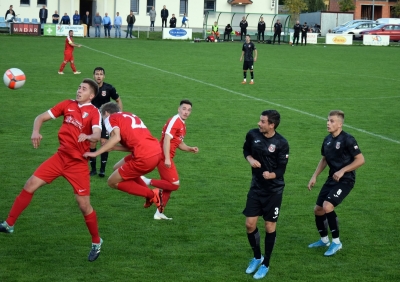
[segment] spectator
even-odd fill
[[[228,37],[228,41],[229,41],[231,36],[232,30],[232,28],[230,24],[227,24],[226,28],[225,26],[224,37],[224,41],[226,38],[226,34]]]
[[[218,23],[216,22],[215,21],[213,26],[212,24],[212,27],[211,34],[217,38],[218,40],[219,38],[219,36],[220,34],[218,30]]]
[[[10,13],[8,13],[5,19],[7,23],[10,23],[16,21],[16,18]]]
[[[186,16],[186,14],[185,12],[182,19],[182,23],[181,27],[185,26],[185,29],[187,27],[187,23],[188,19]]]
[[[150,31],[154,31],[154,24],[156,17],[156,12],[154,7],[154,5],[150,11],[149,10],[150,22],[151,22],[150,27]]]
[[[294,30],[294,32],[292,45],[293,47],[296,41],[297,38],[297,40],[296,46],[298,45],[299,37],[300,32],[302,27],[301,26],[299,23],[299,21],[296,21],[296,23],[293,28]]]
[[[241,33],[240,31],[241,41],[243,40],[243,35],[245,38],[247,33],[248,21],[247,23],[246,18],[244,15],[242,18],[242,22],[241,20],[240,25]]]
[[[117,12],[116,17],[114,19],[115,34],[115,38],[119,37],[120,39],[121,37],[121,32],[122,18],[119,14],[119,12]]]
[[[172,14],[172,16],[169,22],[170,24],[170,28],[175,28],[176,26],[177,18],[176,20],[175,14]]]
[[[77,10],[76,10],[74,15],[73,16],[73,24],[75,25],[79,25],[80,23],[80,16]]]
[[[45,5],[44,4],[41,10],[40,8],[39,15],[40,23],[43,24],[45,24],[47,20],[48,14],[48,10],[47,10]]]
[[[94,21],[95,31],[95,37],[100,37],[100,27],[102,23],[102,18],[99,14],[98,12],[97,12],[94,18],[94,19],[93,23]]]
[[[52,22],[53,24],[57,24],[59,23],[59,19],[60,17],[57,10],[56,10],[52,16]]]
[[[5,18],[7,18],[8,14],[11,14],[13,17],[14,19],[16,16],[15,11],[13,9],[13,5],[10,5],[9,10],[8,9],[5,15]]]
[[[92,22],[89,11],[86,11],[86,13],[83,17],[83,23],[86,24],[87,28],[87,37],[90,37],[90,27],[92,24]]]
[[[304,23],[301,30],[302,31],[301,40],[301,45],[303,45],[303,38],[305,42],[305,46],[307,43],[307,33],[309,29],[308,24],[307,26],[307,22],[304,22]]]
[[[130,37],[130,38],[134,38],[132,36],[132,32],[133,26],[136,20],[134,14],[133,16],[133,11],[131,10],[129,15],[127,17],[127,23],[128,25],[126,37],[127,39],[129,33]]]
[[[168,10],[167,10],[165,5],[164,5],[162,10],[161,11],[162,25],[162,29],[164,26],[167,27],[167,21],[169,14]]]
[[[282,24],[281,24],[279,19],[277,19],[276,23],[274,25],[274,33],[273,44],[275,44],[276,35],[277,37],[278,35],[278,43],[280,46],[280,38],[282,30]]]
[[[105,13],[105,15],[103,19],[104,33],[105,31],[105,38],[107,38],[107,34],[108,34],[108,38],[110,38],[111,21],[110,17],[108,17],[108,13]]]
[[[262,41],[264,44],[264,33],[266,28],[265,23],[263,19],[263,17],[261,17],[259,22],[258,25],[258,43],[260,43],[261,36],[262,34]]]
[[[64,13],[64,15],[61,19],[60,25],[61,24],[70,25],[70,18],[67,13]]]

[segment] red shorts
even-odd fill
[[[63,153],[57,152],[51,157],[42,163],[36,170],[33,175],[41,179],[49,184],[55,179],[61,176],[65,178],[71,185],[74,189],[74,193],[83,196],[90,196],[90,180],[88,164],[86,160],[73,159]]]
[[[67,52],[69,53],[64,53],[64,61],[74,61],[73,53],[71,52]]]
[[[124,181],[125,180],[134,179],[141,176],[151,172],[152,171],[156,168],[162,156],[161,153],[154,156],[144,159],[143,158],[139,159],[135,159],[133,155],[129,155],[124,158],[125,163],[120,167],[119,166],[118,171]]]
[[[165,158],[163,157],[160,161],[157,166],[160,176],[162,180],[165,180],[171,183],[178,181],[179,181],[179,178],[177,170],[174,162],[172,158],[171,161],[171,167],[169,168],[165,166]]]

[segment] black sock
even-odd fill
[[[247,76],[247,72],[245,70],[243,73],[244,77],[245,80]]]
[[[273,250],[276,238],[276,231],[275,231],[271,233],[266,233],[265,242],[265,254],[263,264],[267,267],[269,267],[270,258]]]
[[[254,79],[254,75],[253,70],[251,73],[250,71],[251,77],[251,79]]]
[[[90,161],[91,169],[92,171],[96,171],[96,157],[94,158],[90,158],[89,163]],[[96,150],[96,148],[92,149],[93,148],[90,148],[90,152],[95,152]]]
[[[328,229],[327,231],[328,224],[326,214],[325,214],[321,216],[317,215],[315,215],[315,221],[317,229],[321,237],[326,237],[328,234]]]
[[[101,166],[100,170],[103,171],[105,171],[106,164],[108,159],[108,155],[109,153],[107,152],[105,152],[101,154]]]
[[[247,233],[248,240],[252,249],[254,253],[254,257],[257,259],[259,259],[261,258],[260,239],[260,235],[258,231],[258,228],[257,228],[251,233]]]
[[[337,215],[336,215],[335,211],[333,211],[329,213],[326,213],[326,217],[327,217],[328,224],[332,234],[332,238],[339,238],[339,231]]]

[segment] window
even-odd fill
[[[139,0],[131,0],[131,7],[130,9],[134,12],[132,13],[138,14],[139,12]]]
[[[209,11],[215,11],[215,2],[217,1],[213,0],[205,0],[204,3],[204,13],[208,12]]]
[[[30,5],[30,0],[20,0],[20,5]]]
[[[151,10],[154,5],[155,8],[155,0],[147,0],[147,6],[146,13],[148,14],[150,10]]]
[[[38,5],[43,6],[43,5],[47,6],[47,0],[37,0],[37,5],[40,6]]]
[[[180,11],[179,13],[182,17],[185,13],[187,17],[188,13],[188,0],[180,0]]]

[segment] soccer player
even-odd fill
[[[324,254],[326,256],[332,256],[343,247],[339,237],[339,229],[337,216],[334,209],[340,204],[351,191],[355,183],[355,170],[365,163],[363,156],[354,137],[342,130],[344,119],[344,112],[339,110],[334,110],[329,113],[327,123],[327,128],[329,135],[325,137],[322,144],[321,151],[322,157],[317,167],[308,184],[309,191],[316,183],[317,176],[329,165],[329,174],[327,179],[322,187],[318,196],[314,210],[316,226],[321,238],[320,240],[309,245],[309,248],[330,246]],[[329,241],[327,227],[328,225],[332,235],[332,244]]]
[[[104,82],[105,76],[105,72],[104,68],[100,67],[96,67],[93,72],[93,76],[99,87],[98,94],[92,101],[92,104],[96,106],[99,110],[102,105],[111,101],[111,98],[117,102],[121,112],[123,108],[122,101],[115,88],[110,84]],[[108,152],[101,153],[101,164],[99,173],[99,177],[105,177],[105,171],[108,158]],[[102,146],[106,142],[109,137],[109,136],[103,122],[100,142]],[[90,160],[91,170],[90,175],[93,176],[97,174],[96,163],[96,158],[91,158]],[[90,146],[90,151],[95,153],[96,149],[97,142],[92,142]]]
[[[243,69],[244,81],[243,79],[242,84],[246,84],[247,70],[250,69],[251,79],[250,84],[254,84],[254,75],[253,70],[254,66],[253,65],[255,61],[256,63],[257,57],[257,50],[254,44],[250,40],[250,35],[246,35],[245,43],[243,44],[242,49],[242,53],[240,59],[240,61],[242,61],[244,57]],[[253,50],[254,52],[254,59],[253,56]]]
[[[293,47],[296,42],[296,46],[298,45],[299,37],[300,32],[302,28],[299,22],[300,21],[296,21],[296,23],[293,28],[294,30],[294,32],[292,45]],[[297,43],[296,41],[297,38]]]
[[[58,74],[64,74],[63,71],[67,63],[70,62],[71,69],[72,69],[74,74],[79,74],[82,72],[77,71],[74,63],[74,59],[73,55],[74,47],[81,47],[81,45],[73,42],[73,30],[69,30],[69,34],[66,39],[65,41],[64,60],[62,63],[58,72]]]
[[[85,220],[88,229],[92,237],[92,247],[88,257],[88,261],[95,261],[99,255],[103,240],[99,237],[97,219],[96,213],[90,203],[90,180],[87,159],[82,156],[89,148],[90,141],[95,141],[100,139],[101,127],[101,118],[98,109],[89,102],[96,96],[98,87],[95,81],[88,79],[84,79],[78,88],[75,100],[66,100],[59,103],[49,110],[37,116],[34,122],[33,130],[31,138],[34,149],[38,148],[42,139],[40,132],[43,123],[52,119],[63,116],[63,122],[58,133],[58,137],[60,144],[57,152],[39,166],[33,174],[27,181],[22,191],[17,197],[6,220],[0,224],[0,232],[13,233],[14,229],[14,225],[20,215],[29,205],[35,191],[44,185],[49,184],[55,179],[62,176],[70,183],[74,190],[76,200]]]
[[[193,147],[186,145],[183,141],[186,134],[186,126],[185,122],[191,113],[192,107],[192,103],[188,100],[182,100],[178,109],[178,114],[177,114],[169,119],[164,126],[162,132],[162,136],[160,142],[163,152],[162,158],[157,167],[161,178],[160,180],[154,179],[149,179],[143,176],[142,178],[146,184],[163,189],[163,203],[164,209],[169,199],[171,193],[179,188],[179,176],[173,159],[177,148],[183,151],[198,153],[198,147]],[[163,219],[173,219],[166,216],[157,209],[157,210],[153,218],[158,220]],[[149,207],[147,202],[144,207]]]
[[[101,108],[101,114],[103,118],[106,129],[110,134],[110,139],[95,152],[86,152],[83,156],[92,158],[104,152],[113,150],[130,152],[132,153],[119,161],[114,167],[114,171],[108,179],[108,185],[112,188],[137,196],[145,197],[150,204],[155,203],[159,211],[163,213],[162,190],[158,189],[150,190],[140,177],[143,175],[149,173],[154,170],[161,158],[161,149],[157,139],[152,136],[150,132],[139,117],[131,113],[125,112],[120,112],[119,105],[113,102],[105,103]]]
[[[280,114],[275,110],[266,110],[261,113],[260,121],[258,123],[258,129],[252,129],[247,133],[243,149],[244,156],[249,163],[252,169],[252,179],[247,197],[246,206],[243,213],[246,217],[246,225],[248,241],[254,253],[254,257],[246,270],[247,275],[257,271],[253,277],[259,279],[264,278],[269,270],[270,257],[275,243],[276,235],[276,225],[279,216],[282,199],[282,194],[285,186],[284,175],[288,161],[289,153],[289,146],[287,140],[275,130],[280,125]],[[260,245],[260,234],[257,227],[258,216],[263,216],[265,223],[265,257],[262,256]]]
[[[282,30],[282,24],[281,24],[279,19],[277,19],[276,23],[274,25],[274,31],[273,44],[275,44],[275,40],[278,35],[278,43],[280,46],[280,38]]]

